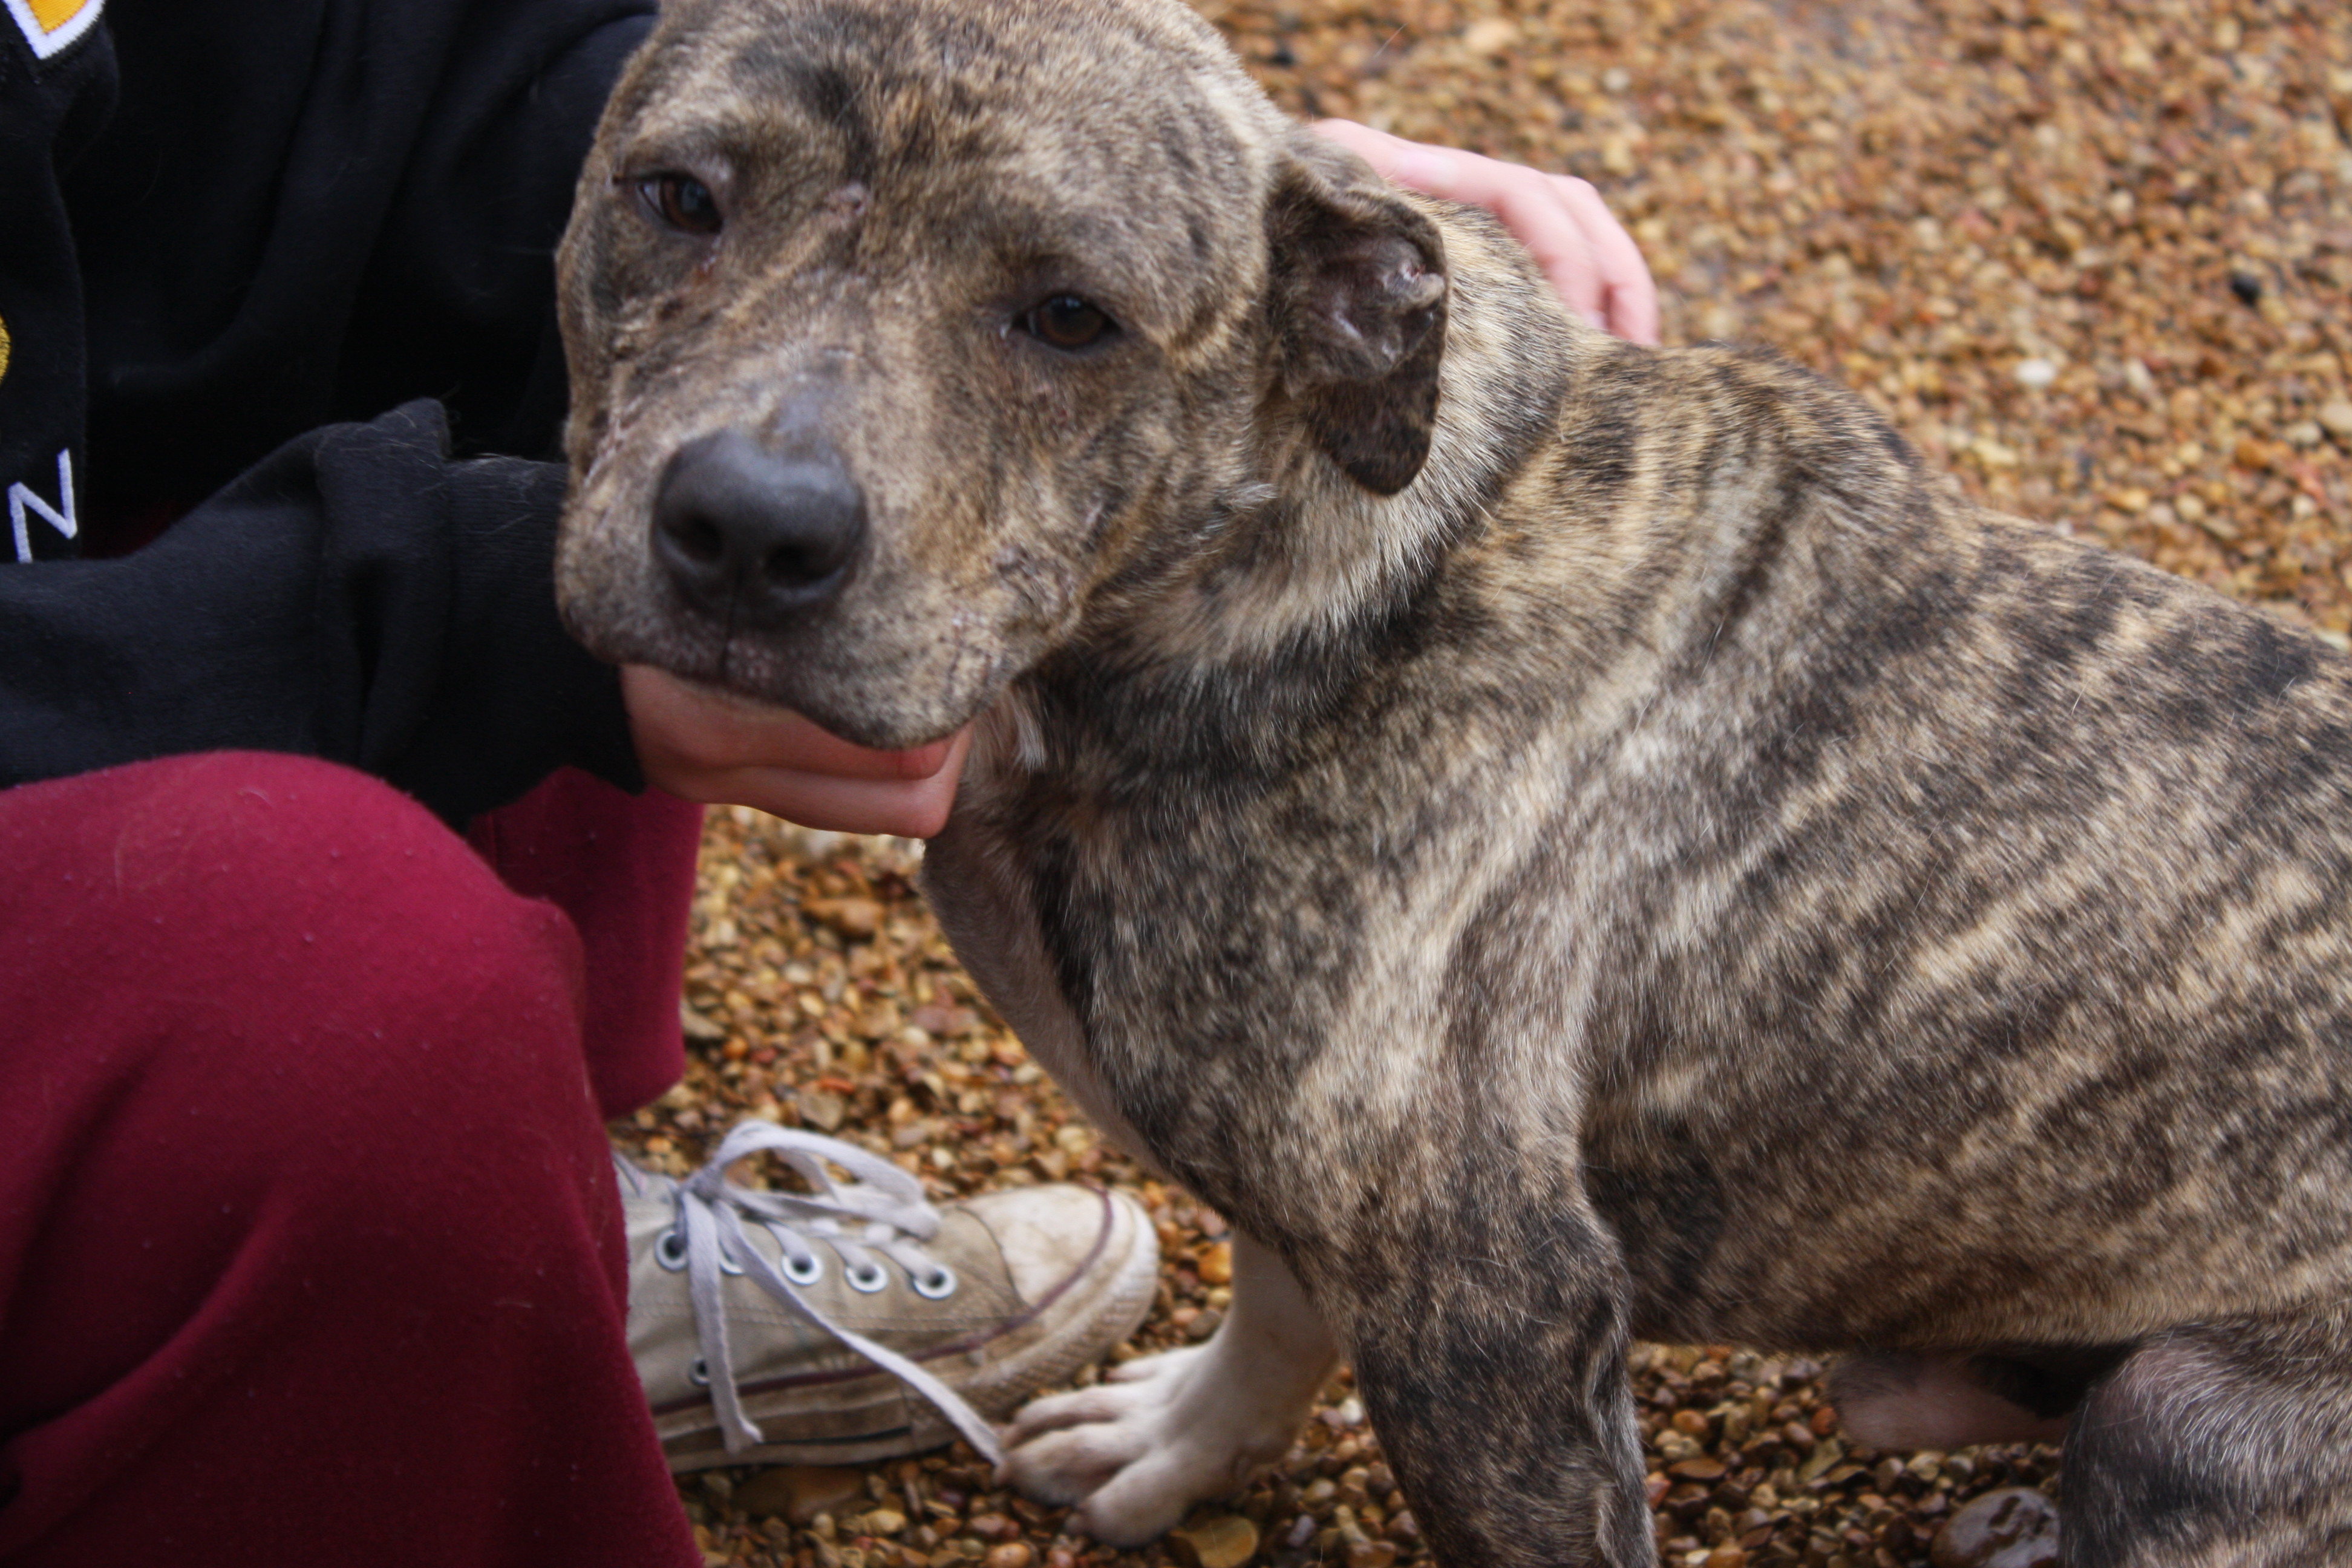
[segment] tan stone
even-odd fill
[[[1244,1517],[1228,1514],[1202,1517],[1180,1527],[1167,1537],[1171,1550],[1190,1568],[1240,1568],[1255,1555],[1260,1542],[1255,1525]]]
[[[783,1515],[798,1525],[810,1525],[819,1513],[841,1514],[865,1498],[863,1470],[847,1468],[794,1466],[766,1469],[738,1487],[731,1497],[736,1507],[751,1515]]]

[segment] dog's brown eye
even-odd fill
[[[693,176],[680,174],[662,174],[639,181],[639,193],[664,222],[683,232],[708,237],[719,233],[724,223],[716,198],[707,184]]]
[[[1116,329],[1113,322],[1102,310],[1076,295],[1056,295],[1032,308],[1022,322],[1026,331],[1047,345],[1069,352],[1092,346]]]

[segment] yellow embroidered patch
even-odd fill
[[[0,321],[0,378],[5,378],[10,357],[12,341],[4,320]]]
[[[46,58],[63,49],[94,25],[102,8],[103,0],[5,0],[6,8],[22,31],[37,58]]]

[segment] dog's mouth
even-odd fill
[[[608,663],[658,668],[713,713],[726,713],[748,730],[795,715],[821,732],[866,776],[927,776],[931,752],[964,728],[1027,658],[1019,650],[1032,641],[990,599],[993,584],[954,584],[898,552],[875,549],[857,557],[827,592],[784,611],[720,592],[698,598],[680,592],[652,541],[657,523],[646,509],[583,510],[567,523],[559,566],[559,595],[567,624],[582,643]]]
[[[862,776],[922,777],[936,770],[935,753],[970,722],[995,689],[968,659],[939,658],[934,639],[921,637],[909,647],[891,637],[870,636],[851,617],[830,617],[782,630],[714,626],[688,611],[670,622],[677,631],[624,659],[661,668],[710,710],[746,728],[804,723],[821,740],[814,743]]]
[[[701,399],[692,424],[674,423],[683,399],[621,400],[576,483],[559,552],[559,598],[573,635],[606,661],[659,668],[709,699],[751,714],[788,710],[867,754],[920,753],[960,732],[1064,628],[1082,584],[1081,552],[1051,548],[1050,537],[1065,532],[1049,495],[1020,496],[1025,527],[1005,523],[1003,488],[942,479],[923,442],[880,437],[845,396],[792,399],[777,409],[743,393]]]

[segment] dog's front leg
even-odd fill
[[[1126,1363],[1096,1387],[1034,1402],[1017,1414],[1006,1434],[1009,1478],[1024,1493],[1044,1500],[1078,1505],[1075,1521],[1097,1539],[1117,1546],[1140,1544],[1176,1525],[1195,1501],[1233,1493],[1258,1468],[1286,1453],[1337,1360],[1333,1339],[1303,1289],[1276,1253],[1237,1234],[1234,1238],[1234,1297],[1223,1322],[1208,1343]]]
[[[1369,1269],[1362,1256],[1342,1261],[1350,1279],[1330,1280],[1334,1314],[1344,1313],[1356,1378],[1386,1454],[1439,1561],[1461,1568],[1475,1564],[1630,1568],[1656,1562],[1626,1363],[1628,1284],[1614,1238],[1588,1214],[1512,1214],[1505,1209],[1425,1228]]]

